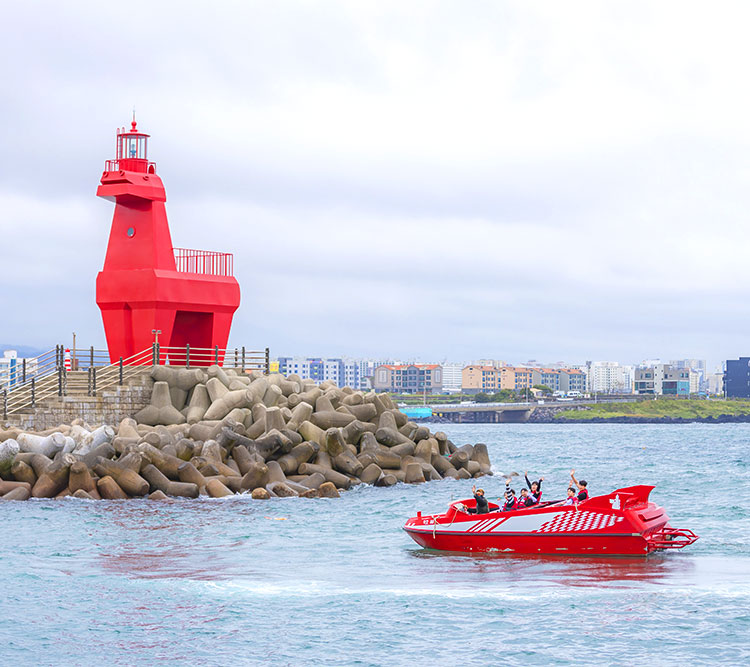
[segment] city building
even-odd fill
[[[24,374],[30,377],[37,369],[37,358],[19,358],[16,350],[6,350],[0,358],[0,390],[6,389],[10,389],[24,381]]]
[[[640,367],[635,370],[635,394],[686,396],[690,394],[691,384],[691,371],[687,368],[674,368],[668,364],[657,364],[653,366]],[[694,381],[694,385],[697,390],[697,372]]]
[[[618,393],[621,394],[630,394],[633,390],[634,370],[632,366],[625,366],[613,361],[595,361],[586,363],[588,368],[587,377],[588,378],[587,385],[588,391],[592,392],[610,394]]]
[[[587,378],[586,373],[579,369],[571,368],[564,368],[559,370],[560,378],[559,390],[564,392],[579,391],[577,392],[585,393],[587,389]]]
[[[540,369],[508,366],[498,367],[483,365],[468,365],[462,371],[462,391],[466,393],[494,393],[504,390],[512,390],[520,393],[530,388],[535,384],[542,384],[535,380],[535,376],[539,380],[545,379],[552,382],[553,386],[557,386],[558,381],[553,380],[555,371],[551,371],[547,374],[541,374]]]
[[[385,391],[397,393],[439,393],[442,389],[442,367],[437,364],[387,364],[376,367],[373,382],[373,390],[381,392]]]
[[[443,381],[442,388],[445,393],[459,393],[462,389],[463,364],[453,363],[442,363],[443,374]]]
[[[552,391],[560,391],[560,371],[548,368],[532,368],[532,385],[540,385],[548,387]]]
[[[478,359],[480,360],[473,361],[471,365],[479,366],[483,366],[497,368],[503,367],[508,365],[505,361],[494,359]]]
[[[328,358],[278,357],[278,371],[284,375],[296,374],[303,379],[311,379],[318,384],[325,381],[331,381],[339,387],[349,386],[355,389],[360,389],[360,368],[358,362],[339,358]]]
[[[691,376],[691,393],[707,392],[707,382],[706,361],[699,359],[681,359],[679,360],[673,360],[669,362],[671,367],[681,369],[688,369],[694,372]]]
[[[739,359],[726,361],[726,369],[724,373],[723,380],[724,389],[726,397],[739,398],[750,398],[750,357],[740,357]]]
[[[706,390],[709,395],[722,395],[724,392],[724,372],[714,372],[716,373],[711,373],[706,376]]]
[[[477,365],[473,364],[463,368],[461,375],[461,390],[466,393],[496,393],[500,387],[500,369],[489,365]]]

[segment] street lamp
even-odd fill
[[[153,355],[153,365],[159,365],[160,361],[160,356],[158,338],[162,331],[158,329],[152,329],[151,332],[154,336]]]

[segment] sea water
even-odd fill
[[[472,482],[450,480],[386,489],[361,486],[337,499],[279,499],[258,502],[245,497],[158,502],[130,501],[35,500],[0,504],[0,665],[150,665],[164,660],[174,665],[585,665],[750,664],[750,425],[528,425],[438,425],[458,444],[486,442],[496,471],[544,476],[544,499],[563,498],[572,467],[594,495],[632,484],[655,484],[652,500],[666,508],[673,526],[693,529],[701,539],[688,549],[642,559],[449,555],[422,550],[400,528],[417,511],[442,512],[451,500],[469,497]],[[479,479],[491,499],[502,493],[505,482],[498,476]]]

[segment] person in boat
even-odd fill
[[[586,480],[582,480],[578,481],[574,476],[575,470],[571,470],[571,479],[574,486],[578,488],[577,498],[577,502],[582,502],[589,499],[589,494],[587,488],[587,484]]]
[[[474,513],[481,514],[489,513],[489,505],[487,500],[484,495],[484,489],[478,489],[473,485],[472,490],[476,503],[476,508],[470,508],[470,513]]]
[[[512,511],[519,508],[518,501],[516,494],[514,489],[510,488],[508,480],[506,483],[506,490],[504,496],[504,503],[502,507],[502,511]],[[502,499],[497,499],[500,501]]]
[[[542,493],[541,489],[541,485],[545,477],[542,477],[537,481],[530,482],[528,476],[528,470],[524,474],[526,483],[531,495],[537,503],[540,502]]]
[[[576,487],[570,486],[567,491],[567,496],[566,500],[561,504],[565,505],[577,505],[576,491]]]
[[[528,489],[522,487],[521,491],[521,495],[518,501],[518,508],[521,509],[535,505],[538,501],[537,500],[532,493],[530,493]]]

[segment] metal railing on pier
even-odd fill
[[[268,374],[270,370],[270,349],[250,350],[244,347],[228,348],[194,348],[189,345],[183,347],[163,346],[155,344],[127,358],[121,358],[115,363],[111,363],[108,351],[93,348],[71,349],[59,346],[35,358],[20,360],[20,370],[3,371],[4,375],[0,375],[0,413],[3,419],[7,419],[8,415],[36,408],[38,403],[51,398],[72,395],[83,395],[94,396],[105,389],[124,385],[158,365],[182,368],[207,367],[214,364],[234,369],[242,373],[258,370]]]

